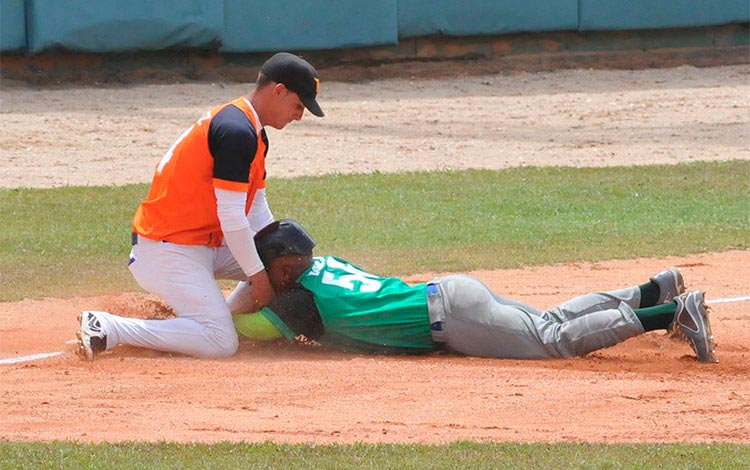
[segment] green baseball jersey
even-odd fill
[[[425,283],[411,286],[400,279],[373,275],[346,261],[332,256],[314,257],[312,265],[297,281],[301,288],[277,299],[261,311],[289,340],[301,334],[327,345],[348,349],[384,352],[428,352],[436,349],[430,330]],[[315,323],[319,318],[322,328],[316,328]],[[315,337],[311,338],[304,330],[311,331]]]

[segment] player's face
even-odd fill
[[[274,90],[274,97],[275,97],[272,115],[268,121],[263,123],[277,129],[282,129],[288,124],[293,121],[298,121],[302,119],[305,109],[304,105],[297,94],[289,90],[282,84],[277,84]]]
[[[278,293],[288,291],[303,272],[309,268],[312,264],[312,253],[305,255],[289,255],[278,257],[271,262],[267,272],[272,288]]]

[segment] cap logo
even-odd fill
[[[316,77],[314,77],[315,85],[316,83],[315,93],[318,94],[320,83],[320,79]]]

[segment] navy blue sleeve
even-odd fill
[[[250,166],[257,151],[257,134],[252,124],[243,111],[233,105],[228,105],[217,113],[211,121],[208,134],[208,144],[210,152],[214,159],[214,168],[213,177],[224,180],[245,183],[249,182]]]

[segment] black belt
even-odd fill
[[[132,232],[131,235],[131,245],[134,246],[138,244],[139,234],[136,232]],[[166,240],[161,240],[162,243],[170,243]]]

